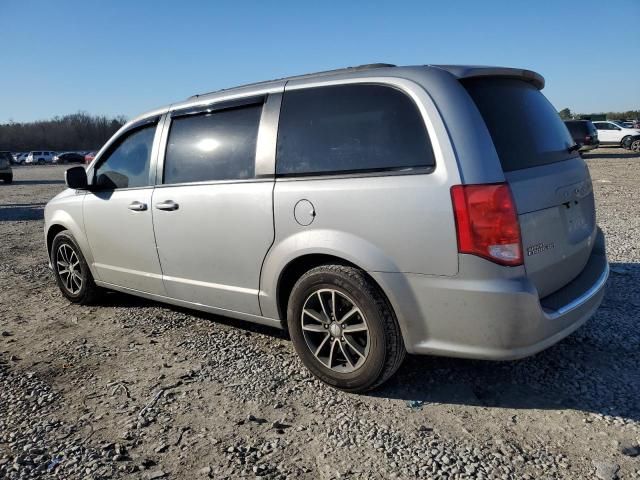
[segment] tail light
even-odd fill
[[[514,201],[509,186],[505,183],[499,184],[469,185],[456,185],[451,188],[451,193],[456,224],[458,247],[458,252],[480,256],[501,265],[516,266],[523,264],[522,244],[519,224]]]

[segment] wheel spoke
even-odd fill
[[[348,319],[354,314],[359,312],[359,309],[356,307],[354,307],[350,310],[344,315],[343,314],[342,318],[337,322],[342,324],[344,322]]]
[[[65,268],[66,269],[60,270],[57,272],[61,275],[65,274],[69,274],[70,272],[69,270]]]
[[[344,342],[339,342],[340,348],[344,357],[352,368],[354,367],[354,364],[351,359],[347,354],[344,348],[343,343]]]
[[[326,319],[330,319],[330,317],[327,312],[322,299],[321,292],[319,291],[318,290],[317,294],[320,304],[323,313]]]
[[[317,313],[309,309],[304,309],[303,312],[305,314],[312,318],[314,320],[322,324],[326,323],[323,321]]]
[[[317,357],[322,349],[325,345],[327,341],[330,337],[331,336],[327,333],[325,337],[319,345],[313,354]]]
[[[346,326],[343,330],[344,333],[354,333],[359,332],[368,331],[368,326],[364,323],[357,323],[359,324],[350,325]]]
[[[331,306],[332,312],[332,316],[331,318],[332,320],[337,318],[336,301],[336,294],[335,290],[332,290],[331,293],[332,297],[331,300],[332,304]]]
[[[77,287],[77,291],[79,291],[81,288],[82,283],[80,277],[76,275],[74,275],[73,278],[73,282],[76,286]]]
[[[334,339],[331,344],[331,346],[329,356],[329,362],[328,367],[331,368],[332,368],[333,362],[333,358],[335,347],[335,346],[338,341]]]
[[[326,328],[325,328],[321,325],[314,325],[316,324],[308,325],[309,324],[305,325],[303,323],[302,328],[303,330],[313,332],[326,332]]]
[[[359,357],[364,358],[364,354],[354,345],[349,341],[348,337],[345,336],[345,342],[351,350],[353,350]]]

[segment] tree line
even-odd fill
[[[588,117],[597,116],[597,117],[604,116],[606,120],[621,120],[619,119],[631,120],[640,119],[640,110],[632,110],[621,112],[610,112],[590,113],[586,114],[582,113],[576,113],[572,112],[569,108],[564,108],[558,112],[560,116],[563,120],[575,119],[579,119],[584,117]]]
[[[125,116],[112,117],[93,115],[81,112],[46,120],[30,122],[12,122],[5,124],[0,124],[0,150],[19,152],[38,150],[64,151],[71,150],[98,150],[126,121]]]

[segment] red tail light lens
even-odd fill
[[[451,193],[455,217],[459,252],[476,255],[502,265],[515,266],[523,264],[523,259],[521,237],[516,208],[509,186],[505,183],[499,184],[475,185],[456,185],[451,188]]]

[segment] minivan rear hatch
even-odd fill
[[[478,77],[461,80],[482,115],[491,136],[516,204],[521,230],[525,268],[528,276],[536,287],[541,298],[553,293],[567,284],[582,272],[590,256],[596,236],[595,209],[591,180],[587,166],[578,153],[570,150],[574,143],[566,127],[551,104],[534,84],[523,79],[504,77]]]

